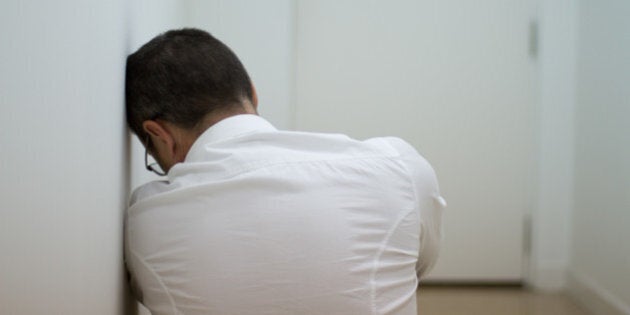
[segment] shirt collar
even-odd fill
[[[201,134],[195,141],[191,147],[185,159],[185,162],[197,161],[203,152],[206,145],[238,137],[243,135],[252,133],[277,131],[277,129],[266,120],[258,115],[248,114],[243,114],[239,115],[231,116],[214,124]]]

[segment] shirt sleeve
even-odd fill
[[[129,199],[129,205],[125,213],[124,222],[125,226],[124,231],[124,261],[127,272],[127,278],[131,292],[136,299],[145,306],[150,309],[153,315],[166,314],[176,314],[174,301],[159,277],[150,267],[139,254],[135,252],[132,244],[135,236],[133,225],[130,221],[130,216],[129,212],[134,205],[139,202],[155,195],[169,190],[170,186],[168,181],[152,181],[139,187],[134,190]]]
[[[151,266],[147,264],[142,256],[134,250],[132,240],[136,236],[133,228],[129,221],[129,208],[125,213],[125,220],[124,261],[127,272],[127,278],[131,292],[136,299],[152,312],[150,313],[154,315],[171,314],[181,314],[176,308],[175,302],[167,288],[160,277]]]
[[[398,138],[388,138],[390,144],[399,152],[401,160],[409,172],[415,193],[420,220],[420,238],[419,257],[416,266],[416,270],[418,278],[424,276],[433,266],[437,260],[440,248],[442,236],[442,212],[446,206],[446,202],[440,194],[437,178],[434,170],[430,164],[408,143]]]

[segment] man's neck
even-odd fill
[[[241,107],[237,107],[229,109],[214,112],[209,114],[203,118],[193,132],[194,136],[193,142],[202,134],[208,129],[220,121],[227,118],[238,115],[246,114],[259,115],[256,109],[249,101],[243,103]]]

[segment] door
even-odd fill
[[[488,282],[521,281],[524,273],[523,222],[532,205],[536,148],[535,65],[527,42],[532,8],[530,1],[507,0],[481,1],[453,0],[385,1],[323,0],[319,1],[299,1],[297,5],[296,68],[296,100],[295,117],[296,129],[303,130],[346,133],[357,138],[380,136],[398,136],[410,142],[436,168],[443,195],[449,204],[444,214],[444,239],[441,257],[427,281]]]

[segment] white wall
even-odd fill
[[[123,83],[126,46],[124,1],[91,1],[81,0],[35,1],[5,0],[0,3],[0,127],[0,253],[0,314],[122,314],[127,304],[126,284],[122,264],[122,216],[128,188],[126,162],[127,158],[123,103]]]
[[[576,137],[575,192],[573,221],[572,254],[569,277],[570,283],[569,288],[580,301],[600,314],[630,314],[630,231],[630,18],[630,2],[622,0],[580,1],[579,28]]]
[[[538,18],[539,42],[538,60],[540,72],[539,101],[540,110],[538,174],[537,187],[537,201],[532,214],[533,221],[531,254],[528,281],[538,288],[548,290],[558,290],[564,287],[566,270],[570,254],[570,221],[573,204],[573,184],[575,87],[577,35],[577,4],[575,0],[548,0],[540,2]]]
[[[134,52],[144,44],[154,37],[170,29],[179,28],[183,27],[185,19],[185,13],[184,2],[181,0],[131,0],[129,3],[129,42],[130,46],[129,53]]]

